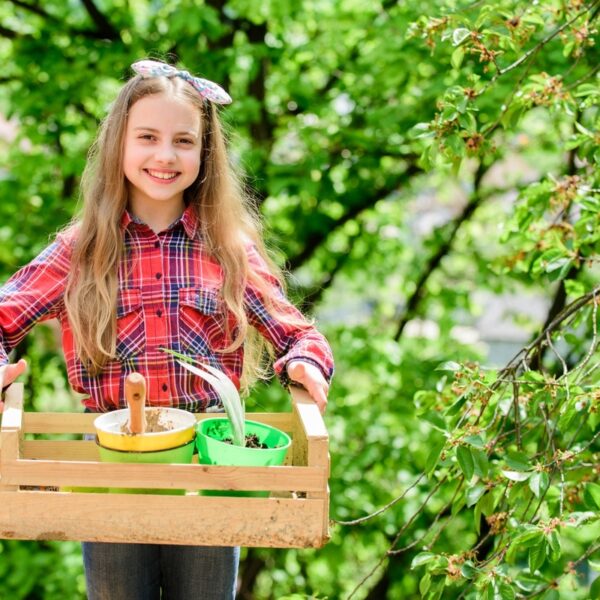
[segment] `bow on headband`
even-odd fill
[[[232,98],[218,85],[210,80],[194,77],[188,71],[180,70],[170,65],[152,60],[142,60],[132,64],[131,68],[144,78],[164,76],[169,77],[179,77],[187,82],[195,88],[202,97],[218,104],[228,104],[232,102]]]

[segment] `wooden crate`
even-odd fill
[[[93,421],[96,415],[77,413],[23,413],[23,384],[14,384],[7,390],[0,432],[0,539],[63,540],[269,547],[321,547],[328,539],[329,492],[327,483],[329,472],[328,434],[318,409],[303,390],[292,389],[292,413],[251,413],[248,418],[273,425],[291,434],[292,447],[285,465],[264,467],[231,467],[199,465],[121,464],[100,462],[95,441],[52,439],[30,439],[32,434],[94,434]],[[113,488],[187,489],[186,495],[122,494],[56,491],[67,486]],[[201,496],[196,492],[201,489],[220,490],[271,490],[270,497]],[[214,415],[198,414],[198,420]]]

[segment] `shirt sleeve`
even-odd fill
[[[66,280],[70,267],[70,245],[60,236],[27,265],[14,274],[0,289],[0,364],[8,364],[8,353],[19,344],[33,326],[37,323],[57,316],[61,306]]]
[[[250,283],[245,290],[245,306],[249,321],[272,345],[275,351],[276,359],[273,368],[285,387],[290,383],[286,368],[287,364],[293,360],[300,360],[314,364],[321,370],[327,381],[331,381],[334,370],[333,358],[330,346],[326,339],[285,296],[277,279],[270,271],[266,263],[254,246],[249,246],[248,253],[250,268],[265,281],[272,291],[270,295],[280,317],[268,310],[262,293]],[[287,315],[295,323],[288,323],[284,320]]]

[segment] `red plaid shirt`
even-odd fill
[[[0,365],[8,362],[7,352],[20,342],[35,323],[55,317],[61,323],[63,347],[70,384],[78,392],[89,395],[83,402],[93,412],[104,412],[125,406],[124,378],[133,371],[141,372],[147,380],[147,400],[150,405],[179,407],[196,412],[220,409],[220,403],[214,390],[201,379],[181,368],[173,358],[159,349],[165,347],[202,359],[223,371],[239,386],[243,362],[243,348],[227,353],[217,352],[229,345],[224,333],[225,319],[230,318],[221,299],[222,269],[208,253],[200,235],[197,218],[192,210],[186,209],[181,218],[166,230],[156,234],[146,224],[135,222],[127,212],[122,219],[125,249],[119,269],[119,289],[117,307],[117,336],[116,355],[97,376],[91,376],[76,355],[73,337],[63,302],[64,285],[71,266],[72,235],[62,234],[34,260],[15,274],[0,291]],[[272,344],[276,352],[275,372],[287,383],[285,367],[291,359],[300,359],[318,365],[328,380],[334,371],[331,352],[326,339],[312,327],[298,329],[284,324],[269,314],[259,293],[249,284],[245,291],[245,308],[250,324],[257,328]],[[286,299],[260,256],[252,246],[248,251],[251,265],[272,284],[286,311],[297,316],[301,315]]]

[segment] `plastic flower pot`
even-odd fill
[[[268,448],[260,448],[242,447],[223,441],[232,438],[231,427],[227,418],[209,418],[198,422],[196,440],[199,456],[199,463],[203,464],[227,466],[274,466],[283,464],[288,450],[291,445],[291,438],[286,433],[266,424],[247,420],[245,422],[246,435],[256,435],[259,441]],[[221,490],[202,490],[201,494],[210,495],[268,497],[269,491],[242,492]]]
[[[150,463],[173,464],[191,464],[195,446],[195,440],[177,447],[158,451],[137,452],[117,450],[104,447],[97,442],[100,457],[102,462],[125,463]],[[143,493],[174,495],[184,495],[186,490],[178,489],[163,489],[121,488],[110,488],[108,492],[116,493],[145,494]]]
[[[165,422],[170,424],[170,430],[158,432],[146,432],[140,435],[131,435],[125,427],[130,417],[129,409],[117,410],[99,415],[94,421],[99,444],[107,448],[125,451],[141,452],[167,450],[181,446],[193,440],[195,435],[196,416],[192,413],[181,409],[162,407],[145,407],[146,414],[159,411]]]

